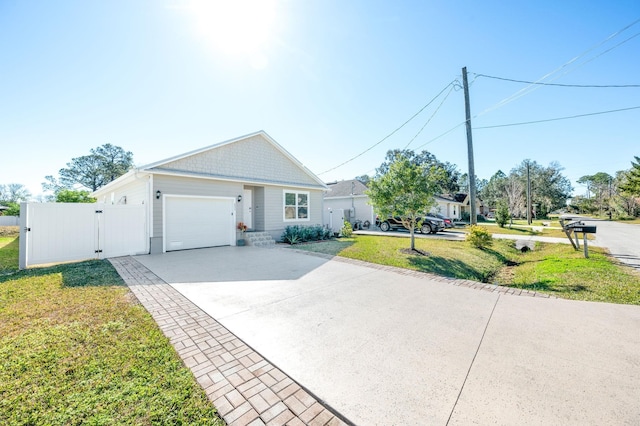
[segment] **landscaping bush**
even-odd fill
[[[325,240],[332,238],[332,232],[328,227],[320,225],[313,225],[309,226],[301,225],[290,225],[285,228],[281,238],[283,241],[292,245],[303,242]]]
[[[466,241],[470,242],[472,246],[481,249],[489,247],[493,244],[493,239],[491,235],[485,227],[474,225],[469,228],[469,232],[466,238]]]
[[[498,226],[502,228],[508,223],[510,214],[509,213],[509,209],[506,203],[502,202],[499,202],[497,206],[495,218],[495,220]]]
[[[470,222],[470,213],[465,211],[461,213],[461,220],[464,222]],[[480,214],[477,214],[476,219],[477,217],[477,222],[486,222],[486,217]]]
[[[345,220],[344,225],[341,231],[343,237],[348,238],[349,238],[352,236],[353,232],[352,226],[351,226],[350,222],[346,221]]]

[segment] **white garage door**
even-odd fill
[[[232,245],[235,238],[233,199],[225,198],[195,197],[183,197],[166,195],[164,201],[165,221],[165,251],[181,250],[206,247]]]

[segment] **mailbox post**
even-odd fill
[[[584,254],[585,258],[588,258],[588,251],[587,234],[592,233],[596,234],[596,226],[586,225],[580,221],[575,221],[571,218],[561,218],[560,223],[565,233],[569,239],[573,246],[575,250],[579,250],[579,244],[578,233],[583,233],[583,242]],[[575,243],[571,235],[572,232],[575,236]],[[565,220],[571,221],[569,223],[565,223]]]

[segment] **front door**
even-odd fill
[[[252,221],[252,190],[248,189],[244,189],[243,194],[243,221],[247,228],[251,229],[253,228]]]

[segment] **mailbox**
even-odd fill
[[[572,227],[573,231],[577,233],[596,233],[596,226],[576,226]]]

